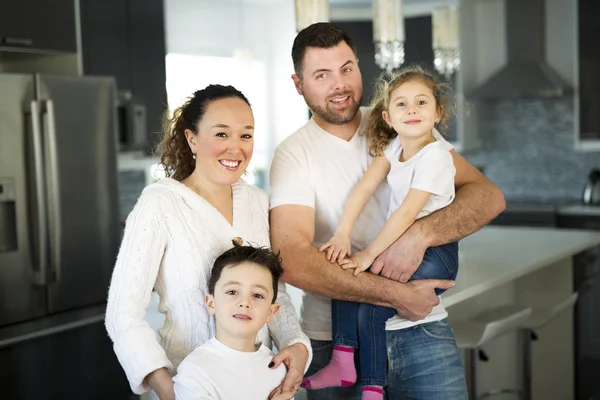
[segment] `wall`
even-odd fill
[[[482,141],[482,149],[464,153],[467,158],[476,165],[485,167],[485,174],[499,186],[509,200],[555,201],[580,199],[589,170],[593,167],[600,167],[600,154],[596,152],[579,152],[574,150],[574,113],[573,97],[542,100],[518,100],[478,103],[478,118],[479,134]]]
[[[575,151],[577,129],[575,97],[571,95],[564,98],[477,102],[472,105],[465,124],[476,132],[479,142],[479,149],[463,153],[470,161],[485,168],[485,174],[499,186],[509,200],[561,202],[580,199],[588,172],[593,167],[600,167],[600,153]],[[464,8],[474,13],[475,42],[465,43],[464,54],[469,57],[463,65],[463,81],[465,92],[469,92],[483,82],[506,63],[504,2],[499,0],[463,0]],[[549,64],[578,91],[576,43],[576,3],[559,0],[546,0],[546,57]]]
[[[294,1],[279,1],[250,3],[246,1],[176,0],[165,0],[166,20],[167,53],[195,55],[230,57],[239,46],[244,46],[252,51],[254,59],[262,61],[267,72],[267,84],[264,91],[268,94],[268,119],[265,126],[257,127],[258,133],[268,135],[271,146],[265,151],[269,154],[280,141],[306,122],[308,113],[303,99],[296,92],[291,79],[293,68],[291,60],[291,49],[295,33]]]

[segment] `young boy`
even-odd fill
[[[256,347],[255,342],[258,331],[272,318],[279,308],[276,302],[278,282],[283,272],[279,257],[267,249],[240,245],[234,240],[235,246],[217,258],[213,267],[206,298],[206,305],[210,314],[216,317],[216,337],[197,348],[182,361],[174,378],[174,391],[177,400],[221,399],[226,400],[238,399],[257,400],[267,400],[269,395],[284,379],[287,370],[283,364],[274,369],[269,368],[273,355],[272,351],[263,345]],[[289,400],[296,394],[288,392],[275,396],[272,400]]]

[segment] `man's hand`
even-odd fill
[[[454,286],[454,281],[448,280],[443,280],[428,279],[424,280],[414,280],[404,284],[410,291],[410,295],[403,295],[401,299],[398,299],[397,304],[393,304],[394,307],[401,316],[411,321],[417,321],[423,319],[432,311],[433,307],[439,304],[439,299],[435,292],[435,288],[448,289]]]
[[[288,392],[296,392],[302,382],[307,361],[308,361],[308,351],[304,345],[300,343],[297,343],[282,350],[275,356],[269,366],[271,368],[276,368],[283,362],[287,368],[287,373],[284,380],[281,385],[274,389],[270,394],[269,399],[277,398],[276,396]]]
[[[425,251],[429,248],[426,238],[421,235],[419,230],[413,225],[395,242],[387,249],[377,257],[371,267],[370,272],[374,274],[378,274],[389,279],[405,283],[408,281],[420,265],[423,259]]]

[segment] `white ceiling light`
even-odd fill
[[[404,42],[405,38],[404,25],[404,18],[402,10],[402,0],[373,0],[373,21],[375,53],[375,61],[380,68],[385,69],[389,71],[402,65],[404,61]]]
[[[437,71],[449,78],[457,71],[460,65],[459,38],[459,30],[458,11],[456,6],[444,6],[435,8],[432,13],[432,27],[434,59],[434,65]]]
[[[312,24],[318,22],[328,22],[330,19],[329,0],[295,0],[296,29],[298,32]]]

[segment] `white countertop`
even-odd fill
[[[455,287],[447,291],[442,297],[444,306],[448,307],[483,293],[558,261],[572,256],[588,248],[600,244],[600,231],[569,230],[552,228],[504,227],[488,226],[461,241],[459,245],[459,271]]]
[[[600,205],[594,205],[572,204],[574,205],[569,205],[558,207],[558,215],[585,215],[600,216]]]

